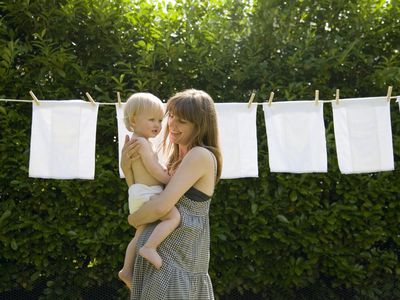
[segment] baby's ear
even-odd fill
[[[129,122],[132,127],[135,126],[135,116],[129,116]]]

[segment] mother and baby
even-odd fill
[[[166,112],[162,102],[154,95],[147,93],[136,93],[129,98],[124,109],[124,119],[127,129],[133,132],[132,137],[125,137],[125,144],[122,150],[121,165],[128,187],[130,214],[127,221],[136,228],[135,236],[128,245],[123,268],[119,273],[119,278],[131,289],[131,299],[183,299],[214,299],[212,286],[208,271],[210,251],[209,211],[211,197],[221,174],[222,163],[215,106],[211,97],[203,91],[191,89],[176,94],[167,101]],[[149,139],[160,134],[162,121],[165,114],[168,119],[162,146],[169,154],[166,167],[161,165]]]

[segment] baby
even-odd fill
[[[157,155],[153,148],[149,138],[154,138],[160,133],[163,119],[165,112],[164,106],[160,99],[149,93],[135,93],[129,97],[124,109],[124,119],[127,129],[133,133],[131,138],[138,139],[142,143],[148,143],[149,147],[142,147],[139,151],[140,159],[134,159],[131,164],[133,183],[129,188],[128,192],[129,196],[129,210],[131,214],[140,208],[142,204],[149,200],[151,196],[160,193],[163,189],[162,185],[168,183],[170,177],[167,171],[158,161]],[[155,268],[160,269],[162,265],[162,260],[156,249],[165,239],[169,235],[177,228],[180,222],[180,214],[175,206],[167,215],[165,215],[157,225],[147,241],[139,250],[139,254],[153,264]],[[131,284],[135,253],[136,244],[139,237],[143,230],[144,226],[137,227],[137,229],[134,237],[129,244],[127,248],[123,267],[119,274],[119,278],[130,288]],[[128,186],[131,182],[127,178]],[[145,148],[147,151],[140,151]]]

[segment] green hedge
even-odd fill
[[[322,99],[332,99],[336,88],[340,88],[342,97],[379,96],[386,94],[387,85],[393,85],[395,95],[400,80],[399,55],[400,25],[397,21],[400,6],[397,0],[391,2],[366,0],[358,4],[345,1],[258,1],[253,5],[232,0],[194,1],[178,0],[165,6],[141,1],[24,0],[0,2],[0,98],[29,99],[28,92],[31,88],[40,99],[82,99],[86,90],[99,102],[115,101],[117,90],[125,97],[136,91],[149,91],[165,99],[178,90],[191,87],[205,89],[218,102],[246,102],[253,89],[257,91],[256,101],[264,101],[272,90],[280,100],[311,99],[318,88]],[[307,290],[328,298],[338,298],[343,291],[359,299],[391,299],[400,297],[400,241],[398,230],[400,219],[400,115],[397,106],[392,102],[392,126],[396,169],[392,172],[351,175],[341,175],[337,165],[330,105],[325,103],[325,120],[328,148],[328,174],[299,174],[269,173],[267,143],[261,107],[258,112],[259,164],[260,178],[221,180],[211,207],[211,258],[210,271],[217,296],[249,291],[268,299],[291,299]],[[126,220],[128,214],[125,184],[118,176],[115,110],[109,106],[100,106],[96,142],[96,180],[48,180],[28,178],[31,105],[24,103],[0,102],[0,271],[0,292],[41,287],[41,299],[84,299],[83,291],[106,285],[116,291],[116,299],[128,296],[126,290],[116,276],[122,264],[125,248],[133,233]]]

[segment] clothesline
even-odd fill
[[[32,103],[35,101],[33,100],[15,99],[0,99],[0,101],[5,102],[19,102]],[[119,103],[117,102],[104,102],[106,103],[99,102],[95,102],[96,104],[103,105],[115,105]],[[318,102],[329,103],[335,102],[338,100],[334,99],[332,100],[318,100]],[[254,102],[251,104],[262,105],[269,102]],[[400,96],[391,96],[390,99],[396,99]],[[280,101],[276,101],[276,99],[273,103],[278,102],[282,102]],[[316,101],[314,100],[308,100],[311,101]],[[89,103],[91,103],[92,102],[86,101]],[[341,100],[340,98],[339,101]],[[40,100],[39,101],[40,103]]]
[[[34,101],[35,100],[30,100],[14,99],[0,99],[0,101],[7,102],[20,102],[33,103]],[[102,105],[113,105],[118,104],[118,102],[110,103],[104,103],[96,102],[97,104]],[[86,101],[89,103],[92,103],[90,102]],[[40,100],[39,101],[40,103]]]
[[[33,100],[6,99],[0,99],[0,101],[11,102],[26,102],[30,103],[34,102],[35,104],[40,105],[40,102],[33,92],[34,91],[28,91]],[[340,99],[340,90],[336,88],[335,99],[333,100],[319,100],[319,90],[315,90],[315,98],[314,100],[317,105],[320,102],[334,102],[339,103]],[[103,105],[113,105],[117,104],[121,105],[122,103],[120,95],[120,92],[117,92],[117,103],[104,103],[96,102],[87,91],[85,94],[88,99],[90,103],[94,104]],[[388,90],[386,96],[387,100],[399,98],[398,96],[392,96],[392,92],[393,86],[388,86]],[[271,92],[268,101],[259,103],[253,103],[258,105],[262,105],[267,102],[271,107],[273,100],[274,96],[274,92]],[[252,106],[255,96],[257,92],[253,91],[248,102],[248,107]],[[313,100],[308,100],[311,101]]]

